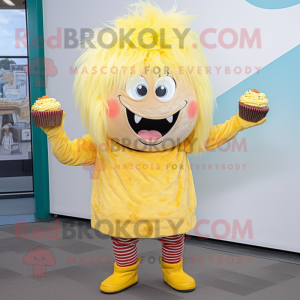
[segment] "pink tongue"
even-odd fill
[[[146,140],[153,141],[160,139],[162,136],[160,132],[153,130],[147,131],[149,130],[142,130],[138,132],[138,135],[144,139]]]

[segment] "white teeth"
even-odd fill
[[[166,118],[169,123],[172,123],[173,121],[173,115],[171,116],[167,118]]]
[[[142,118],[143,117],[141,117],[137,115],[135,115],[134,118],[135,122],[138,123],[139,123]]]

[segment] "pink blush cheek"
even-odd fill
[[[192,119],[196,117],[197,115],[198,108],[197,106],[197,102],[194,100],[190,102],[188,108],[187,113],[189,118]]]
[[[109,106],[108,113],[108,117],[111,118],[115,118],[119,115],[120,111],[120,107],[119,102],[115,99],[110,99],[112,100],[108,100],[108,108]]]

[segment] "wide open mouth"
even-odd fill
[[[137,115],[132,112],[126,107],[127,118],[130,125],[133,131],[140,137],[145,140],[150,141],[155,141],[160,139],[169,132],[176,122],[179,116],[180,110],[174,114],[166,118],[162,119],[153,119],[143,118]]]

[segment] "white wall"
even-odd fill
[[[232,240],[232,226],[234,218],[243,226],[248,219],[252,221],[253,239],[249,238],[249,231],[244,238],[237,236],[236,242],[300,252],[300,237],[298,221],[299,199],[297,195],[299,162],[296,152],[286,154],[281,142],[275,143],[274,127],[280,118],[280,109],[276,109],[275,104],[279,105],[281,100],[274,97],[270,102],[271,109],[266,127],[252,129],[239,135],[239,143],[243,137],[247,138],[248,153],[225,153],[220,152],[210,153],[201,158],[191,158],[191,162],[194,166],[194,178],[198,200],[197,216],[198,220],[208,219],[210,224],[200,226],[200,233],[216,238],[212,233],[211,224],[218,220],[222,219],[230,224],[230,233],[225,240]],[[217,49],[205,49],[213,70],[215,66],[222,67],[219,75],[215,70],[211,76],[220,109],[216,113],[216,122],[222,122],[237,112],[237,104],[240,94],[245,91],[243,86],[239,91],[238,86],[250,78],[255,85],[246,89],[258,88],[262,80],[248,77],[255,72],[255,66],[265,67],[282,56],[300,43],[300,37],[298,33],[300,5],[284,9],[270,10],[255,7],[245,1],[237,0],[226,1],[218,0],[205,1],[201,0],[178,1],[179,10],[187,8],[190,13],[201,15],[192,23],[192,27],[199,35],[205,28],[217,28],[217,34],[208,34],[206,38],[207,43],[217,43]],[[79,34],[81,28],[93,28],[100,27],[126,12],[126,5],[134,1],[116,0],[112,1],[86,0],[63,1],[57,0],[44,0],[44,37],[55,35],[57,28],[75,28]],[[53,156],[49,146],[49,156],[51,213],[86,218],[90,218],[90,199],[92,182],[89,177],[89,172],[81,167],[70,167],[59,164]],[[51,49],[47,46],[45,52],[46,58],[51,58],[58,69],[58,74],[48,80],[47,94],[61,102],[62,106],[66,113],[65,130],[70,139],[80,137],[87,132],[81,126],[79,114],[75,109],[72,88],[74,76],[68,73],[79,55],[79,51],[74,49]],[[219,32],[225,28],[232,28],[240,35],[241,28],[246,28],[251,36],[255,28],[260,28],[262,48],[258,49],[255,43],[252,49],[235,47],[231,49],[225,49],[219,45],[217,38]],[[214,170],[210,173],[197,169],[196,164],[247,164],[248,168],[242,172],[235,172]],[[253,71],[249,74],[224,74],[225,66],[229,66],[232,71],[235,66],[250,66]],[[169,9],[174,2],[173,0],[155,1],[165,9]],[[281,160],[286,156],[292,159],[288,166],[278,162],[278,156]],[[263,91],[270,95],[281,86],[275,86]],[[224,233],[224,226],[220,225],[216,228],[218,234]],[[230,43],[232,39],[228,33],[224,38],[225,43]],[[226,97],[231,90],[234,91],[234,98]],[[291,146],[296,146],[290,138]],[[267,159],[269,165],[263,164]],[[272,116],[272,104],[274,108]]]

